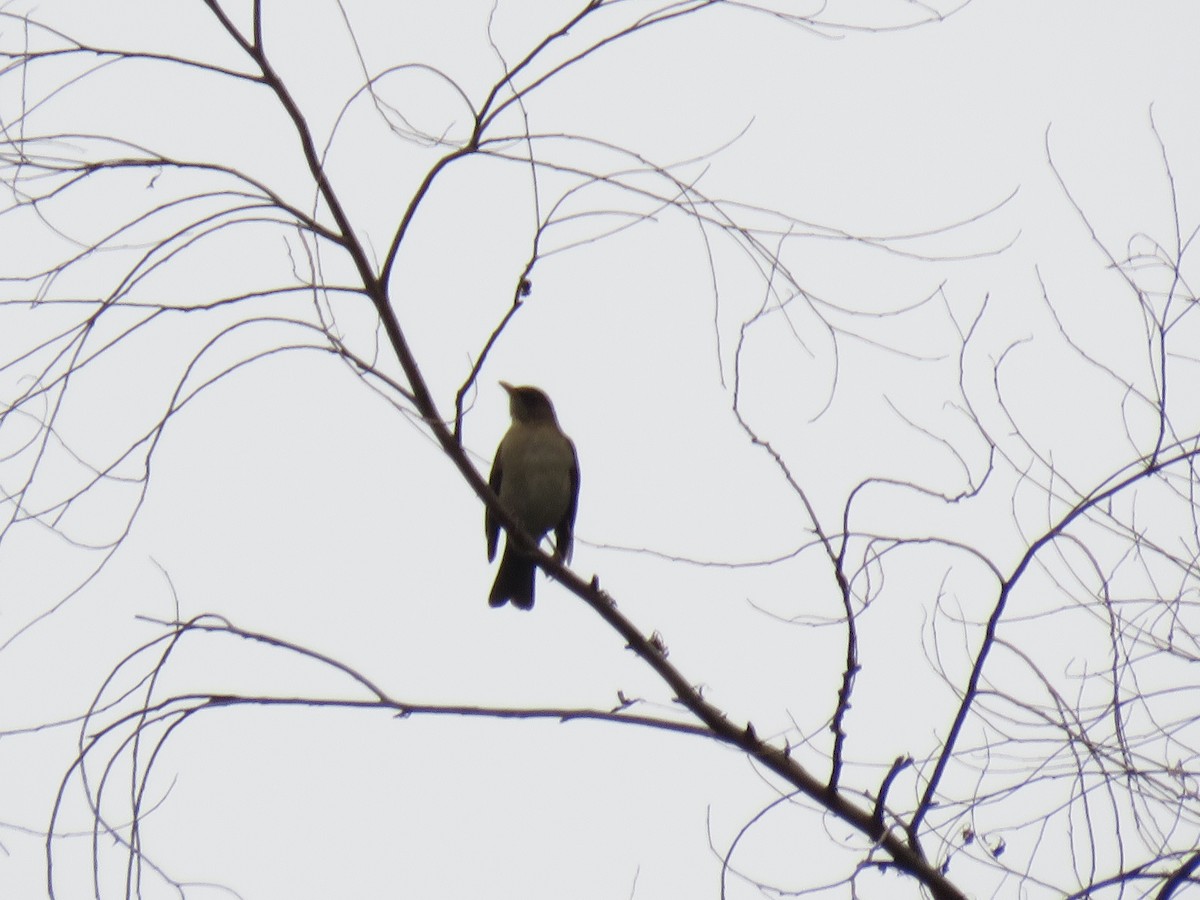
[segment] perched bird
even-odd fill
[[[489,480],[490,486],[529,537],[538,542],[552,529],[555,535],[555,557],[561,560],[570,559],[579,488],[579,469],[574,444],[560,429],[550,400],[541,390],[528,386],[517,387],[499,382],[509,396],[512,423],[497,449]],[[488,603],[496,608],[511,600],[518,609],[531,609],[534,602],[535,561],[520,550],[509,535]],[[501,523],[489,508],[484,515],[489,560],[494,560]]]

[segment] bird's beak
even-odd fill
[[[499,381],[500,386],[509,394],[511,395],[516,388],[512,385],[504,381]]]

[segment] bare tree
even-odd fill
[[[954,9],[900,2],[857,22],[819,4],[811,12],[729,0],[593,0],[567,15],[550,3],[513,14],[497,4],[436,52],[416,11],[333,3],[316,12],[205,0],[168,22],[147,9],[97,25],[75,10],[3,14],[4,233],[0,571],[6,586],[1,660],[33,681],[72,672],[51,706],[5,714],[3,737],[25,768],[54,775],[27,809],[0,810],[16,841],[41,840],[48,896],[195,896],[244,888],[170,862],[172,780],[196,761],[174,751],[183,734],[229,715],[293,710],[315,723],[339,711],[359,722],[384,715],[393,734],[426,719],[474,722],[485,736],[503,720],[600,721],[618,747],[639,730],[730,748],[754,767],[753,812],[731,829],[709,822],[719,895],[1172,897],[1195,880],[1200,832],[1191,672],[1200,536],[1195,490],[1200,437],[1190,256],[1196,231],[1159,138],[1170,234],[1109,237],[1046,141],[1046,161],[1114,293],[1087,303],[1041,269],[1018,317],[1011,296],[954,294],[942,273],[1003,259],[1013,236],[952,243],[1009,208],[1010,193],[962,220],[885,236],[854,233],[707,188],[709,170],[737,137],[662,159],[630,143],[604,114],[603,77],[649,87],[644,67],[694,36],[748,20],[795,43],[935,25]],[[745,506],[783,538],[748,551],[678,553],[632,538],[621,546],[590,540],[599,557],[699,575],[724,602],[638,607],[599,564],[595,577],[538,550],[539,567],[597,615],[657,680],[575,704],[492,702],[477,671],[466,698],[380,668],[369,650],[322,644],[288,617],[251,626],[221,597],[176,590],[174,565],[150,583],[129,574],[128,560],[162,466],[205,467],[236,426],[163,450],[197,407],[230,401],[262,371],[273,389],[249,415],[268,420],[292,394],[312,419],[325,415],[312,384],[373,400],[417,437],[397,465],[419,481],[456,474],[475,500],[390,499],[413,525],[400,559],[421,555],[421,529],[447,529],[480,555],[483,505],[532,551],[486,483],[472,450],[474,400],[506,345],[557,360],[592,352],[571,313],[554,320],[561,266],[609,265],[604,248],[662,227],[691,245],[655,266],[662,276],[706,283],[701,338],[673,334],[653,365],[619,380],[606,447],[645,445],[646,420],[634,406],[685,352],[708,366],[736,463],[766,484]],[[839,248],[912,275],[884,298],[823,291],[806,277],[810,248]],[[764,623],[790,647],[793,680],[740,694],[721,679],[766,652],[748,636]],[[694,484],[681,518],[720,518],[723,540],[741,513]],[[339,590],[322,613],[332,624],[364,586],[337,560]],[[405,566],[387,587],[412,606],[436,589]],[[457,804],[502,829],[540,812],[474,808],[465,796]],[[635,265],[604,277],[604,291],[638,293],[644,271]],[[637,592],[666,595],[679,588],[646,570]],[[587,486],[604,457],[579,436]],[[519,343],[530,308],[545,311],[534,342]],[[596,356],[626,367],[627,348],[610,345]],[[720,631],[730,617],[754,623],[743,636]],[[303,790],[316,790],[332,773],[308,772]],[[263,510],[268,531],[290,511]],[[633,341],[643,324],[615,322]]]

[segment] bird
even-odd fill
[[[489,478],[489,485],[526,534],[537,543],[550,531],[554,530],[554,556],[564,562],[570,558],[580,482],[578,460],[574,444],[560,429],[552,403],[544,392],[533,386],[514,386],[501,380],[500,385],[507,392],[512,423],[497,449]],[[510,535],[506,537],[505,547],[497,574],[489,595],[489,606],[498,607],[510,601],[518,609],[531,610],[534,603],[535,558],[521,551]],[[501,523],[490,508],[485,511],[485,529],[489,562],[495,558]]]

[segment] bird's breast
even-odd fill
[[[500,495],[502,501],[520,521],[531,537],[540,538],[560,522],[568,509],[572,487],[571,478],[574,457],[567,439],[556,428],[525,427],[507,436],[501,448],[503,473]]]

